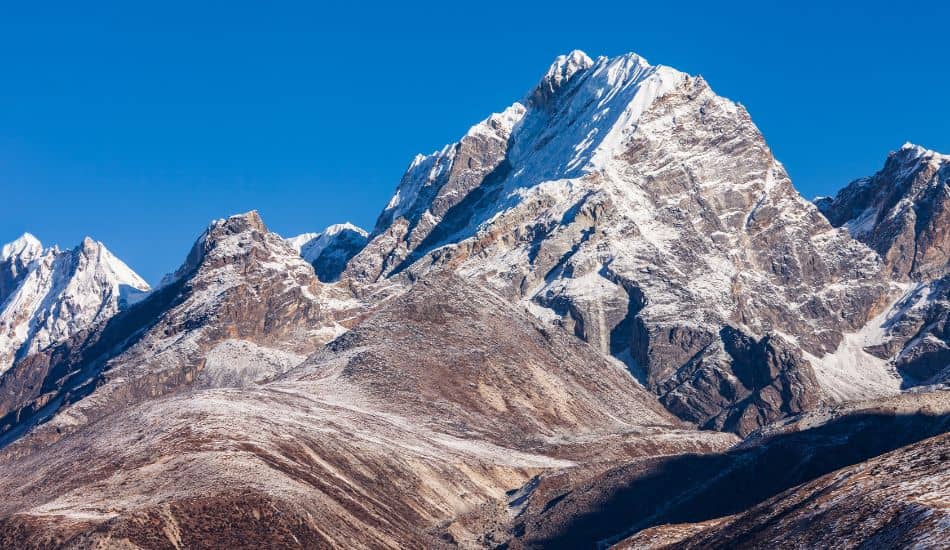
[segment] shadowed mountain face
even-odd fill
[[[214,221],[178,269],[144,297],[133,293],[138,277],[93,240],[72,252],[47,251],[28,235],[2,248],[0,266],[0,521],[0,548],[219,548],[223,547],[488,548],[684,545],[693,546],[947,545],[946,432],[950,422],[947,253],[945,225],[947,157],[909,145],[891,156],[883,170],[814,205],[801,199],[743,107],[716,95],[705,81],[632,55],[594,60],[577,51],[558,58],[525,99],[473,126],[459,142],[414,160],[369,235],[348,223],[287,239],[269,231],[255,211]],[[840,525],[862,521],[852,534]]]
[[[643,531],[615,546],[624,549],[673,548],[803,548],[822,547],[833,541],[844,547],[877,548],[940,548],[946,546],[946,524],[950,514],[941,499],[950,489],[945,471],[950,449],[950,436],[943,434],[839,470],[780,494],[740,514],[697,524],[665,525]]]
[[[886,547],[946,547],[946,528],[950,515],[943,499],[950,489],[946,474],[946,462],[950,454],[950,436],[943,434],[825,476],[813,482],[779,495],[707,533],[702,533],[683,542],[679,547],[700,548],[763,545],[776,540],[787,546],[819,546],[825,541],[840,539],[860,540],[865,548]]]
[[[825,416],[812,416],[756,437],[725,453],[701,455],[688,455],[640,460],[608,470],[580,483],[565,476],[554,476],[538,485],[521,515],[513,523],[513,548],[590,548],[618,542],[626,536],[657,525],[705,522],[739,513],[785,490],[833,471],[947,431],[950,426],[950,399],[944,394],[928,395],[905,397],[898,401]],[[930,462],[928,475],[939,475],[939,466]],[[781,541],[781,536],[773,533],[773,538],[763,540]],[[723,537],[729,537],[728,531],[719,530]],[[861,539],[851,539],[851,543],[860,543]]]

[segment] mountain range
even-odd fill
[[[346,223],[287,239],[270,231],[256,211],[212,222],[177,269],[153,289],[100,243],[88,238],[71,251],[43,247],[30,233],[3,247],[0,259],[0,473],[0,546],[22,548],[208,548],[239,547],[474,548],[944,547],[950,543],[950,439],[950,157],[907,143],[885,159],[882,169],[812,203],[799,194],[743,106],[716,94],[702,77],[651,64],[636,54],[594,59],[578,50],[557,58],[526,97],[471,127],[457,142],[413,160],[370,232]]]

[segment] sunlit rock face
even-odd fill
[[[833,198],[819,198],[816,203],[832,224],[846,228],[855,238],[865,243],[879,253],[885,265],[884,274],[900,286],[900,294],[887,311],[867,328],[873,335],[865,344],[868,351],[897,368],[903,378],[904,386],[943,384],[950,382],[950,229],[950,157],[909,143],[888,157],[882,169],[872,176],[856,180],[844,188]]]
[[[782,166],[776,161],[744,108],[715,94],[704,80],[663,66],[652,66],[636,54],[593,60],[578,52],[557,59],[528,98],[474,126],[459,142],[413,162],[363,250],[350,263],[344,276],[371,289],[418,280],[433,270],[448,270],[483,281],[551,323],[562,325],[603,352],[620,359],[674,413],[701,426],[743,432],[817,404],[826,398],[810,361],[837,351],[845,332],[858,330],[884,304],[887,285],[878,277],[881,267],[877,254],[827,222],[818,210],[794,190]]]

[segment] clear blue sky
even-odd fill
[[[803,195],[830,194],[849,180],[876,171],[888,152],[908,140],[950,153],[950,42],[946,36],[950,10],[945,2],[731,2],[731,8],[681,0],[672,2],[435,2],[410,6],[312,2],[217,2],[93,3],[5,2],[0,17],[0,242],[30,230],[46,243],[73,247],[86,233],[102,241],[151,282],[177,266],[209,220],[256,207],[272,229],[288,236],[347,219],[370,228],[414,153],[431,151],[458,138],[470,125],[522,97],[557,54],[579,47],[594,56],[636,51],[652,62],[704,75],[716,92],[745,104]]]

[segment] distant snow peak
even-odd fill
[[[4,245],[0,254],[0,261],[5,261],[14,256],[29,256],[38,255],[43,249],[41,242],[34,236],[27,232],[13,241]]]
[[[287,238],[286,240],[290,246],[303,256],[303,248],[307,245],[321,236],[321,233],[315,232],[308,232],[296,236]]]
[[[306,233],[286,239],[289,245],[295,249],[301,256],[305,260],[313,266],[319,279],[324,282],[331,282],[336,280],[345,267],[346,263],[365,246],[369,235],[365,230],[349,222],[334,224],[319,233]]]
[[[36,238],[28,233],[3,247],[0,262],[0,373],[10,367],[15,359],[64,341],[76,333],[106,320],[119,310],[141,299],[150,289],[147,283],[99,242],[87,237],[74,249],[62,251],[55,247],[44,249]]]
[[[209,234],[222,229],[225,233],[234,234],[254,229],[265,233],[267,229],[257,210],[252,210],[247,212],[233,215],[223,219],[218,219],[212,222],[208,229]]]
[[[327,227],[323,233],[325,235],[336,235],[346,231],[353,231],[367,237],[367,232],[361,228],[349,222],[345,222],[338,224],[334,224]]]

